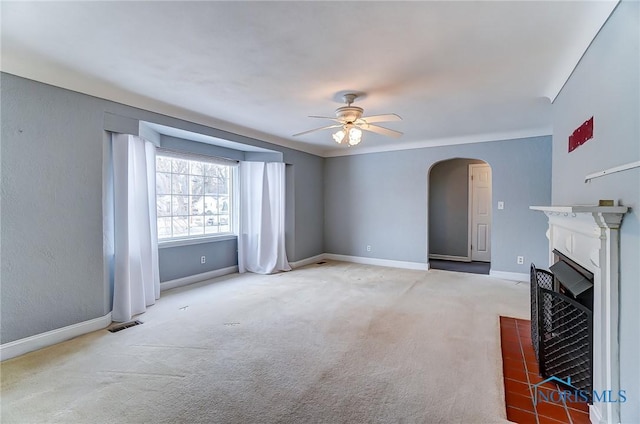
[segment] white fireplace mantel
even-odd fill
[[[553,250],[557,250],[594,274],[593,336],[593,387],[595,391],[609,390],[618,394],[620,377],[618,325],[619,297],[619,230],[623,217],[629,208],[625,206],[603,206],[573,205],[571,206],[531,206],[530,209],[544,212],[548,216],[549,228],[546,235],[549,240],[549,266],[555,262]],[[620,423],[619,404],[610,402],[595,402],[590,407],[590,419],[592,423]]]
[[[625,206],[602,206],[580,205],[574,205],[570,206],[530,206],[530,209],[544,212],[548,217],[575,218],[579,218],[591,215],[600,228],[619,228],[624,214],[627,213],[629,208]]]

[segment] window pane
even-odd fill
[[[189,196],[172,196],[172,215],[177,216],[184,216],[189,215]]]
[[[215,225],[207,225],[205,228],[205,233],[208,234],[214,234],[219,233],[219,226]],[[208,218],[211,220],[213,220],[213,218]]]
[[[218,166],[217,165],[205,163],[204,166],[204,172],[205,176],[213,176],[217,175],[217,170]]]
[[[190,176],[190,194],[193,195],[199,195],[203,194],[204,190],[204,181],[203,177],[194,176]]]
[[[156,194],[158,195],[171,194],[171,174],[162,172],[158,172],[156,175]]]
[[[190,174],[195,175],[203,175],[204,171],[204,165],[202,162],[194,161],[190,161]]]
[[[192,235],[203,235],[204,233],[204,217],[200,216],[193,216],[189,218],[190,225],[189,230],[189,234]]]
[[[201,196],[191,196],[190,198],[191,210],[190,214],[193,215],[203,215],[204,213],[204,198]]]
[[[172,221],[173,237],[183,237],[188,235],[188,219],[186,218],[173,218]]]
[[[180,175],[174,174],[172,177],[172,194],[188,194],[188,175]]]
[[[215,213],[216,213],[216,202],[214,197],[210,196],[204,196],[204,211],[205,215],[211,215]]]
[[[171,223],[172,219],[170,218],[158,218],[157,223],[158,235],[158,239],[170,238],[172,235],[171,231],[172,233]]]
[[[217,183],[218,185],[218,193],[221,194],[229,194],[229,179],[225,177],[220,177],[222,178],[219,178]]]
[[[216,188],[214,178],[210,177],[205,177],[204,180],[204,193],[207,194],[215,194],[216,192]]]
[[[218,199],[218,212],[221,213],[227,213],[227,215],[230,211],[229,204],[229,197],[227,196],[220,196]]]
[[[160,195],[156,197],[157,201],[157,217],[164,217],[171,216],[171,195]]]
[[[158,156],[156,158],[156,172],[171,172],[171,160],[172,159],[164,157]]]
[[[187,174],[189,170],[189,161],[180,159],[172,159],[172,172],[174,173]]]

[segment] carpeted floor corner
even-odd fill
[[[415,271],[336,262],[329,262],[275,275],[237,274],[163,293],[159,302],[137,318],[145,323],[114,334],[103,330],[2,363],[1,418],[2,423],[179,423],[501,423],[506,422],[500,351],[499,315],[528,318],[528,287],[524,284],[477,275],[434,270]]]

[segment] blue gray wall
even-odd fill
[[[621,405],[622,422],[635,423],[640,422],[640,244],[640,168],[633,169],[585,182],[583,177],[594,172],[640,160],[640,21],[640,2],[625,1],[620,3],[583,57],[553,105],[553,178],[552,195],[554,204],[597,204],[599,199],[612,199],[633,209],[624,218],[620,231],[620,340],[621,388],[627,391],[628,402]],[[568,154],[568,137],[581,123],[594,116],[594,138]]]
[[[204,243],[189,244],[184,246],[166,247],[159,248],[159,269],[161,282],[163,282],[216,270],[225,268],[237,265],[237,238],[227,240],[220,240]],[[202,265],[200,260],[201,256],[206,256],[206,263]]]
[[[550,204],[551,198],[551,138],[547,136],[523,139],[438,147],[330,158],[325,160],[325,250],[329,253],[422,263],[427,263],[428,172],[435,163],[451,158],[473,158],[487,162],[492,168],[494,210],[492,232],[492,271],[528,273],[527,262],[546,263],[548,243],[545,234],[547,223],[545,215],[528,210],[530,205]],[[505,201],[505,210],[496,210],[496,201]],[[517,265],[516,258],[519,254],[525,257],[525,265]],[[371,251],[367,252],[366,245],[372,245]]]
[[[104,272],[109,266],[108,243],[107,225],[103,223],[103,158],[107,155],[105,126],[109,127],[120,118],[136,132],[138,119],[281,152],[283,161],[290,165],[295,180],[288,187],[287,210],[293,213],[287,236],[293,247],[288,246],[289,260],[294,261],[323,253],[323,158],[212,128],[157,114],[2,73],[0,98],[2,111],[1,140],[2,213],[1,218],[1,344],[103,316],[111,310],[111,289]],[[160,250],[163,279],[173,279],[210,270],[199,265],[200,250],[192,245]],[[236,248],[235,242],[222,241],[210,246],[199,246],[207,251],[207,265],[224,267],[229,265]],[[178,270],[166,263],[184,261]],[[198,261],[191,266],[194,253]]]
[[[429,175],[429,254],[436,254],[441,255],[467,257],[469,243],[468,221],[469,211],[469,164],[484,163],[476,160],[460,159],[454,159],[441,162],[433,166]]]

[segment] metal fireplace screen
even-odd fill
[[[590,398],[592,391],[592,344],[593,339],[592,318],[592,312],[586,307],[564,295],[538,286],[538,301],[539,361],[541,374],[545,377],[555,376],[563,380],[570,378],[571,385],[570,389],[584,390],[586,395]]]
[[[536,357],[539,362],[539,341],[538,318],[538,292],[537,288],[541,287],[548,290],[553,290],[553,274],[545,270],[537,269],[532,262],[530,271],[531,285],[530,291],[531,301],[531,338]],[[545,322],[545,328],[549,331],[551,322]],[[547,310],[551,308],[551,304],[549,299],[549,303],[545,305]]]

